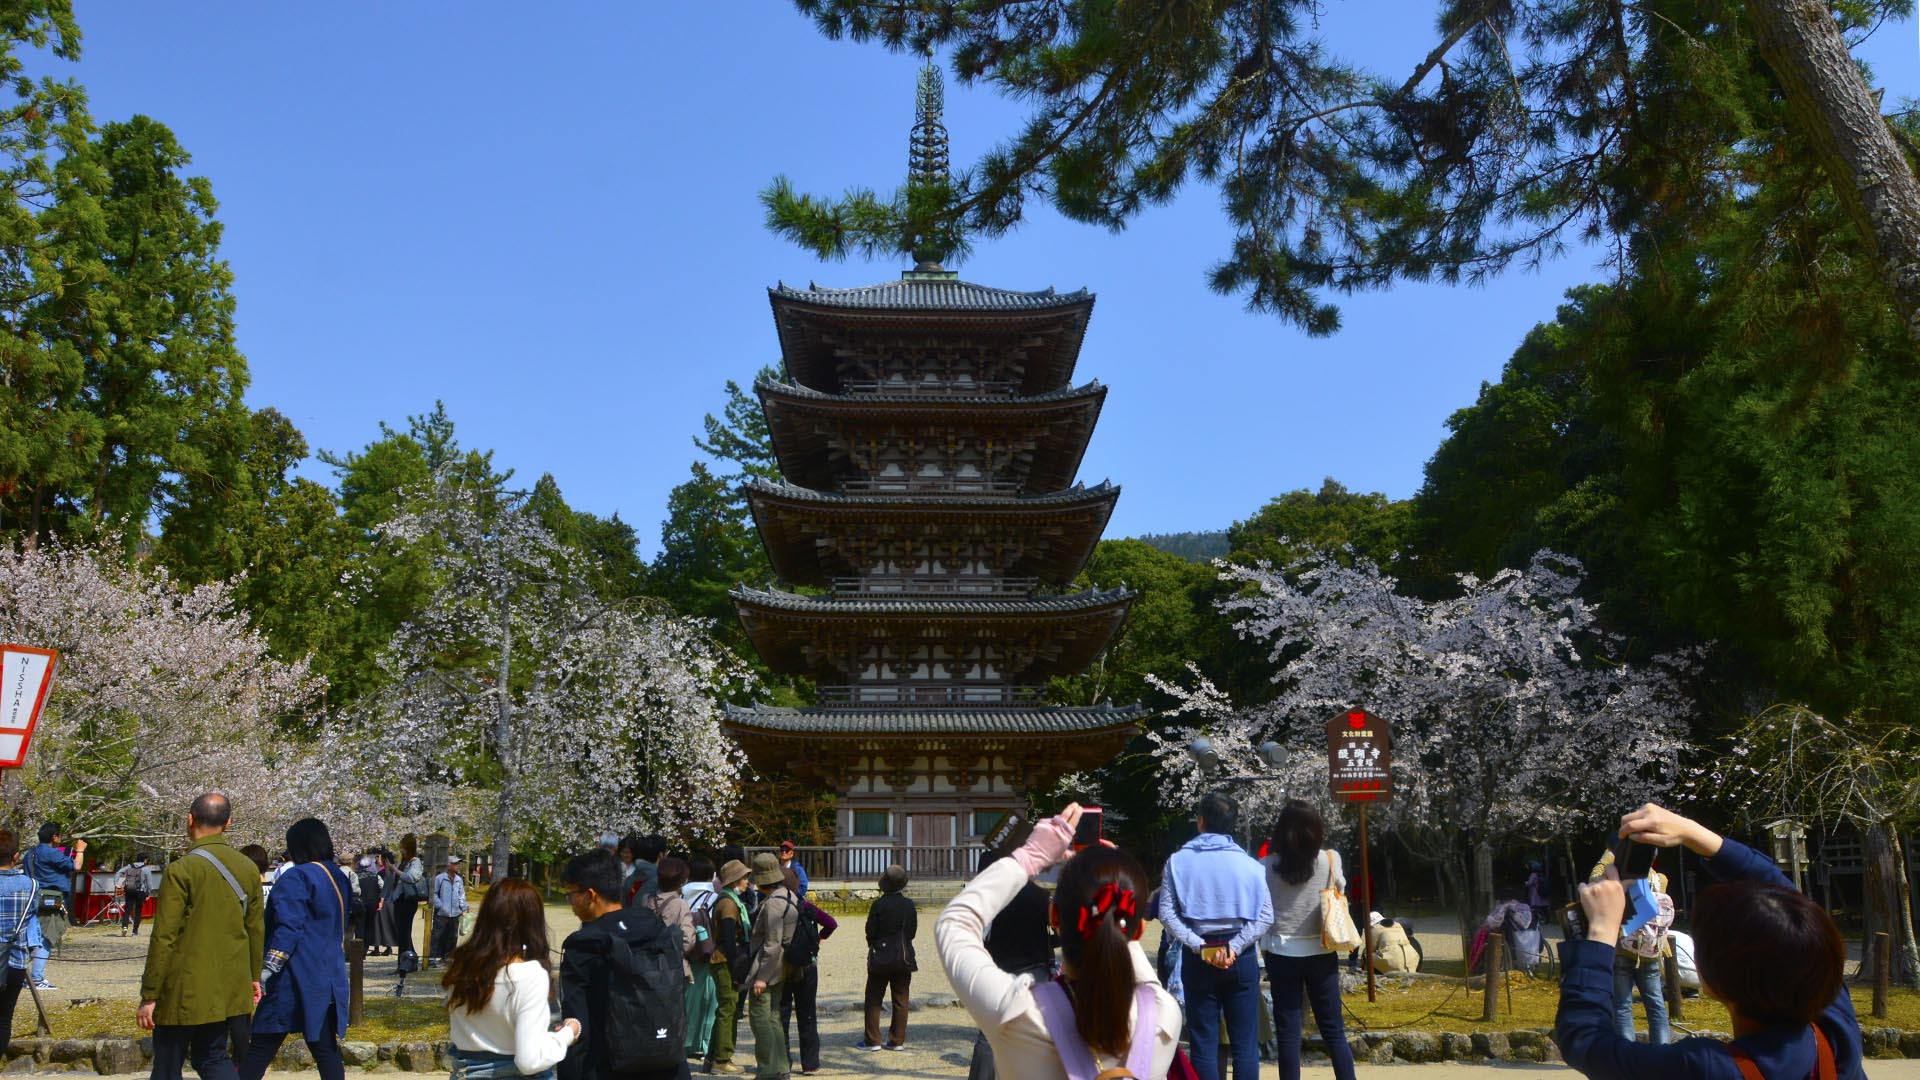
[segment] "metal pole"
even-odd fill
[[[1368,1001],[1373,1004],[1376,1000],[1376,979],[1373,961],[1373,939],[1371,931],[1370,916],[1372,905],[1373,880],[1371,874],[1369,860],[1367,802],[1361,801],[1359,805],[1363,892],[1361,897],[1363,910],[1362,919],[1368,924],[1363,928],[1364,960],[1366,969]]]

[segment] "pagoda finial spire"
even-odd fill
[[[909,184],[928,187],[944,185],[950,182],[948,141],[948,134],[943,122],[944,102],[944,88],[941,70],[929,54],[925,65],[918,74],[916,93],[916,118],[911,137],[910,152]]]
[[[908,278],[950,278],[956,276],[940,264],[952,247],[950,226],[943,226],[940,221],[952,192],[947,131],[943,123],[944,91],[941,69],[929,51],[916,83],[916,119],[911,133],[907,192],[912,234],[913,269],[905,273]]]

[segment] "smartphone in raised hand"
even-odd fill
[[[1097,845],[1101,842],[1103,835],[1103,821],[1104,815],[1102,809],[1097,807],[1083,807],[1081,817],[1078,822],[1072,842],[1072,848],[1076,851]]]

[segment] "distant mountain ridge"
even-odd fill
[[[1201,563],[1217,558],[1225,558],[1229,552],[1229,539],[1227,530],[1212,530],[1163,534],[1143,534],[1132,538],[1157,549],[1192,562]]]

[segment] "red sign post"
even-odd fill
[[[1369,865],[1367,805],[1392,798],[1391,739],[1387,723],[1362,709],[1352,709],[1334,716],[1327,724],[1330,789],[1334,801],[1358,804],[1360,830],[1362,897],[1364,907],[1371,911],[1373,884]],[[1370,1003],[1376,1000],[1376,992],[1371,925],[1362,928]]]
[[[59,655],[52,650],[9,644],[0,644],[0,768],[18,767],[23,763],[34,731],[50,690]]]

